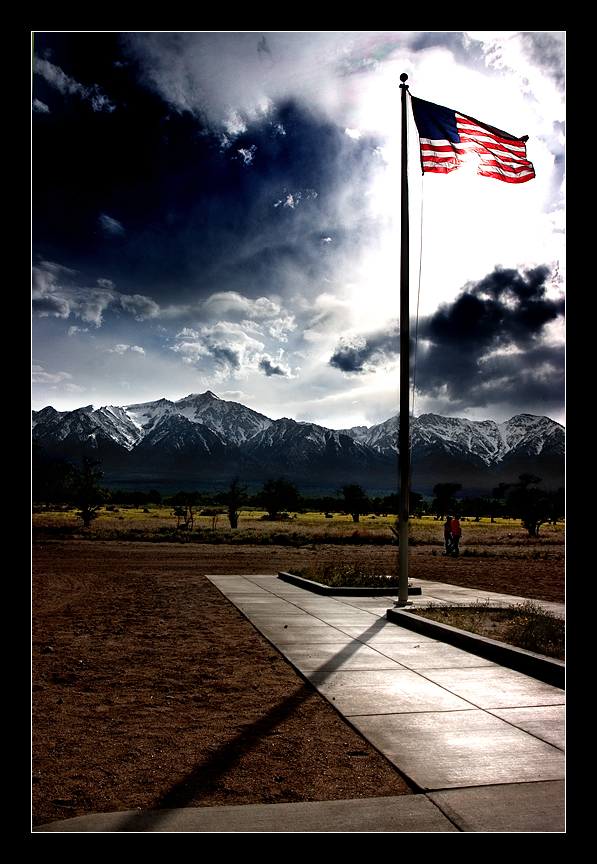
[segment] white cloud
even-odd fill
[[[66,372],[48,373],[39,365],[32,365],[32,383],[43,384],[57,384],[72,379],[72,375]]]
[[[184,339],[172,347],[173,351],[181,355],[186,363],[199,365],[207,359],[213,364],[219,380],[223,380],[227,377],[245,377],[257,368],[264,349],[264,343],[247,334],[243,326],[229,322],[221,321],[214,325],[199,328],[196,339],[189,339],[190,331],[187,331]]]
[[[32,110],[37,113],[42,113],[49,114],[50,110],[49,107],[38,99],[33,99],[32,104]]]
[[[63,95],[74,95],[83,96],[85,93],[85,88],[71,77],[65,74],[61,68],[35,55],[32,64],[33,72],[42,76],[46,82],[55,88]]]
[[[281,198],[275,201],[273,205],[275,208],[282,206],[285,208],[295,209],[303,200],[312,200],[318,197],[315,190],[308,188],[304,190],[288,191],[284,189],[284,197]]]
[[[137,321],[142,321],[148,319],[153,319],[159,317],[161,311],[159,305],[150,298],[139,294],[133,295],[120,295],[120,303],[122,308],[134,315]]]
[[[131,345],[119,343],[113,348],[108,350],[109,353],[123,354],[130,350],[132,352],[144,355],[145,351],[142,347],[135,345]]]
[[[108,309],[122,309],[133,314],[139,320],[158,317],[161,309],[152,299],[139,294],[131,295],[121,294],[115,290],[114,285],[110,280],[98,279],[98,287],[83,287],[71,284],[76,272],[50,262],[42,262],[39,266],[33,267],[32,286],[32,311],[34,316],[68,318],[71,314],[98,328],[102,325],[104,315]]]
[[[125,231],[122,223],[105,213],[101,213],[98,218],[98,224],[101,230],[108,235],[113,236],[121,236],[125,234]]]
[[[226,291],[224,292],[217,292],[213,294],[200,304],[199,311],[209,319],[220,318],[228,315],[241,314],[245,317],[258,318],[266,318],[279,316],[282,308],[277,301],[271,298],[263,297],[251,300],[234,291]]]
[[[84,86],[68,75],[59,67],[35,55],[32,64],[33,72],[43,77],[49,85],[55,88],[61,95],[69,97],[77,97],[90,102],[95,112],[107,111],[111,113],[117,106],[102,90],[98,85]]]
[[[226,142],[245,131],[250,121],[266,116],[272,105],[291,99],[297,100],[314,114],[333,119],[347,129],[360,129],[363,103],[367,103],[366,89],[372,77],[385,65],[372,58],[379,54],[379,45],[385,46],[383,60],[391,61],[391,53],[386,50],[389,43],[396,49],[407,40],[408,34],[399,33],[347,31],[269,32],[263,36],[256,32],[141,33],[124,34],[127,48],[138,64],[146,84],[154,89],[176,110],[191,112],[209,124]],[[282,128],[274,130],[282,135]]]
[[[251,145],[251,147],[247,148],[242,148],[238,150],[239,155],[241,156],[242,160],[245,165],[249,165],[253,162],[255,155],[257,149],[255,145]]]
[[[342,297],[329,293],[322,293],[304,310],[307,319],[303,333],[303,338],[310,342],[333,339],[356,324],[353,305],[349,297]]]
[[[294,316],[288,314],[287,316],[275,319],[269,320],[266,323],[266,328],[271,337],[282,342],[287,342],[288,338],[287,333],[295,330],[297,326]]]

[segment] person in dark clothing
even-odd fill
[[[451,522],[452,520],[450,516],[447,516],[444,525],[445,554],[449,556],[451,545],[452,540],[451,529]]]

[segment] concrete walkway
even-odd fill
[[[342,832],[452,833],[465,832],[565,832],[564,769],[564,690],[388,621],[385,612],[394,606],[394,598],[323,597],[269,575],[253,576],[232,575],[207,577],[328,701],[345,719],[407,778],[419,794],[387,798],[289,804],[221,807],[90,815],[36,828],[34,832],[211,832],[215,833]],[[413,598],[414,607],[432,603],[471,603],[491,600],[492,605],[510,605],[524,600],[413,579],[414,586],[422,586],[422,596]],[[557,614],[564,615],[563,605],[544,604]]]

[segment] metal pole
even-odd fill
[[[410,383],[409,356],[410,349],[409,322],[409,220],[407,138],[407,74],[400,74],[402,130],[401,147],[401,247],[400,270],[400,374],[399,429],[398,438],[400,483],[399,508],[399,605],[408,603],[409,505],[410,467],[410,437],[409,404]]]

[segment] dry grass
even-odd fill
[[[380,588],[384,589],[399,587],[400,582],[398,576],[394,574],[380,574],[379,570],[364,566],[345,563],[328,564],[329,563],[300,568],[294,568],[289,572],[300,577],[329,587],[372,588]]]
[[[565,622],[529,599],[521,604],[517,604],[504,609],[492,608],[489,601],[484,604],[476,604],[470,607],[454,606],[437,606],[432,604],[426,608],[412,610],[414,614],[475,634],[507,643],[516,647],[565,661]]]
[[[88,531],[84,530],[75,510],[39,510],[33,514],[33,534],[46,530],[54,534],[64,531],[66,536],[78,535],[98,539],[136,539],[150,539],[150,535],[188,540],[199,539],[203,542],[258,543],[302,544],[347,541],[366,543],[393,544],[395,539],[391,528],[397,523],[394,516],[365,516],[356,524],[348,514],[326,518],[324,513],[291,513],[289,519],[278,521],[266,521],[264,511],[242,511],[237,532],[231,531],[225,514],[220,515],[214,530],[212,517],[196,515],[193,530],[187,533],[177,530],[173,508],[155,507],[140,509],[130,507],[113,510],[103,509]],[[564,556],[565,524],[542,525],[539,537],[530,538],[519,520],[496,519],[494,523],[488,518],[477,521],[462,520],[463,535],[460,550],[462,556],[503,556],[526,557],[530,554],[560,558]],[[444,544],[442,522],[431,517],[410,520],[410,541],[413,546],[427,546],[441,553]]]

